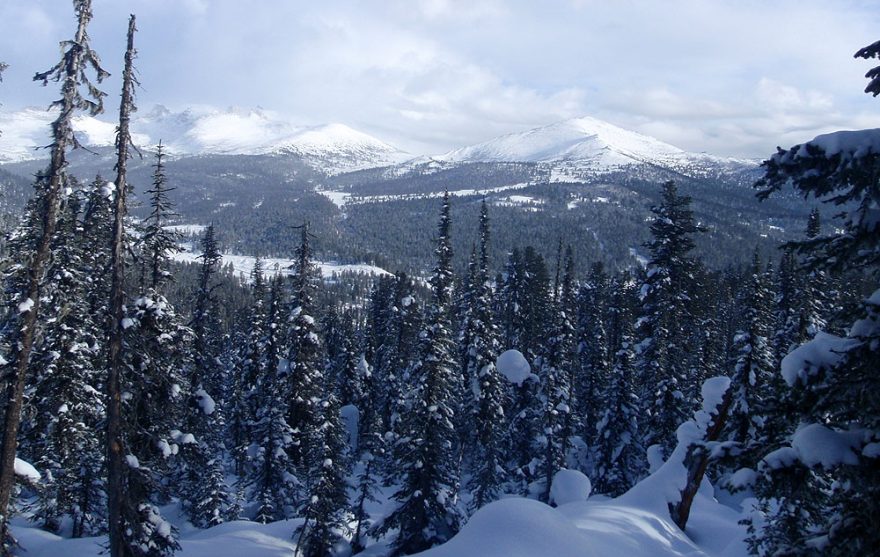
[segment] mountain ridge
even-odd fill
[[[637,165],[653,165],[691,175],[703,175],[708,168],[737,169],[756,166],[756,161],[689,152],[649,136],[622,128],[605,121],[588,116],[584,116],[497,137],[477,144],[456,149],[430,158],[441,163],[498,162],[523,162],[534,163],[548,167],[554,175],[553,181],[579,181],[590,176],[623,170]]]
[[[332,123],[313,126],[297,126],[266,110],[231,108],[224,110],[195,106],[176,113],[161,105],[157,105],[148,112],[136,115],[132,122],[132,135],[134,142],[142,147],[151,147],[161,140],[170,156],[177,157],[211,154],[216,155],[297,155],[317,169],[332,174],[398,163],[411,158],[409,154],[379,139],[340,123]],[[0,163],[14,163],[44,158],[38,148],[49,142],[49,126],[56,114],[52,111],[30,107],[14,112],[0,112]],[[80,115],[76,117],[73,124],[80,143],[88,147],[112,147],[115,139],[115,124],[93,117]]]

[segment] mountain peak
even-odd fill
[[[583,116],[519,132],[505,135],[474,145],[454,150],[434,158],[440,161],[452,163],[475,162],[523,162],[536,163],[550,167],[556,181],[578,181],[590,175],[602,174],[640,165],[649,165],[694,175],[701,174],[707,166],[742,165],[746,163],[699,153],[691,153],[652,137],[625,129],[594,117]]]
[[[602,158],[609,164],[624,164],[662,157],[678,157],[686,154],[683,150],[650,137],[624,129],[593,117],[583,116],[520,132],[504,135],[476,145],[452,151],[437,158],[452,161],[488,161],[548,162]]]
[[[203,154],[247,155],[270,154],[296,154],[319,170],[330,173],[394,164],[410,157],[398,149],[378,139],[340,123],[307,127],[295,125],[272,111],[261,108],[230,107],[225,109],[198,105],[178,112],[161,105],[156,105],[147,112],[136,114],[131,123],[134,142],[141,146],[153,146],[161,140],[171,155],[180,156]],[[49,123],[57,116],[57,111],[26,109],[16,112],[0,112],[0,163],[42,158],[46,153],[34,151],[35,147],[49,143]],[[113,146],[115,139],[115,123],[84,115],[78,115],[73,122],[75,132],[83,145],[99,147]]]

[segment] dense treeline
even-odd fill
[[[168,169],[157,155],[149,184],[145,219],[127,219],[126,116],[133,108],[132,80],[125,80],[117,145],[116,181],[78,182],[64,171],[76,109],[100,110],[101,92],[84,81],[86,66],[104,75],[87,43],[90,0],[75,0],[78,33],[54,74],[63,84],[50,168],[39,175],[25,213],[8,236],[4,259],[0,365],[4,399],[2,552],[16,552],[6,511],[23,512],[43,528],[75,537],[109,533],[111,556],[169,555],[179,548],[176,531],[159,507],[175,500],[194,527],[208,528],[229,520],[273,521],[302,517],[293,535],[303,556],[334,555],[342,545],[358,551],[383,538],[395,555],[412,554],[450,539],[474,511],[509,493],[553,503],[552,481],[563,469],[585,472],[599,493],[617,497],[685,448],[689,483],[669,510],[683,529],[691,496],[706,472],[718,489],[759,500],[750,523],[750,548],[757,554],[845,553],[876,547],[878,428],[877,374],[880,296],[874,292],[878,260],[876,153],[858,143],[817,141],[780,152],[765,163],[760,195],[768,198],[789,182],[798,193],[845,209],[841,232],[824,233],[820,212],[810,213],[803,238],[772,252],[754,244],[750,265],[716,269],[695,254],[700,238],[711,234],[695,217],[691,199],[671,180],[658,187],[644,235],[645,266],[611,268],[578,245],[511,243],[504,230],[505,212],[486,201],[424,200],[440,211],[439,224],[411,243],[433,246],[433,266],[426,280],[405,275],[339,277],[323,282],[315,264],[321,231],[310,222],[288,223],[287,236],[296,240],[293,272],[286,278],[257,266],[246,281],[221,268],[222,240],[211,225],[203,233],[197,265],[175,267],[169,259],[181,240],[166,227],[175,219]],[[718,375],[730,378],[702,440],[688,439],[681,427],[698,409],[702,384]],[[392,511],[376,524],[367,509],[385,487],[392,492]],[[134,21],[131,17],[125,74],[132,76]],[[818,435],[838,449],[810,452]],[[452,257],[462,249],[469,264],[457,270]],[[43,478],[28,474],[25,461],[35,464]],[[492,259],[500,248],[507,254],[500,266]],[[877,57],[877,43],[861,55]],[[460,245],[465,229],[474,241]]]

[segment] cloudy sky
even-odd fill
[[[833,129],[880,127],[880,101],[862,93],[869,62],[851,57],[857,49],[879,39],[880,7],[878,0],[545,0],[323,0],[94,0],[93,44],[110,72],[119,75],[127,14],[137,13],[141,110],[160,103],[176,111],[193,105],[263,107],[302,125],[342,122],[417,154],[437,152],[577,116],[590,115],[651,135],[686,149],[754,158]],[[57,93],[29,81],[32,75],[56,62],[59,41],[73,35],[74,25],[70,0],[0,0],[0,59],[10,64],[0,88],[3,111],[48,103]],[[119,85],[114,76],[104,87],[116,105]]]

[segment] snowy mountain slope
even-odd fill
[[[550,169],[553,181],[576,181],[586,176],[618,171],[641,165],[655,166],[694,176],[713,170],[754,166],[754,162],[720,157],[699,153],[690,153],[651,137],[627,130],[591,117],[581,117],[522,132],[501,136],[476,145],[461,148],[431,158],[442,163],[496,162],[520,162],[537,163]]]
[[[191,108],[181,112],[173,112],[162,106],[157,106],[148,112],[136,115],[132,122],[133,138],[136,145],[146,147],[154,145],[161,139],[171,155],[178,156],[214,154],[229,155],[296,155],[318,170],[331,174],[398,163],[409,158],[406,153],[373,137],[341,124],[333,124],[311,127],[298,127],[267,110],[230,108],[224,111],[208,108]],[[29,108],[16,112],[0,112],[0,164],[46,157],[45,153],[34,149],[49,143],[49,125],[55,116],[54,112],[33,108]],[[115,124],[105,120],[86,116],[77,116],[73,127],[83,145],[95,147],[108,147],[114,144]]]

